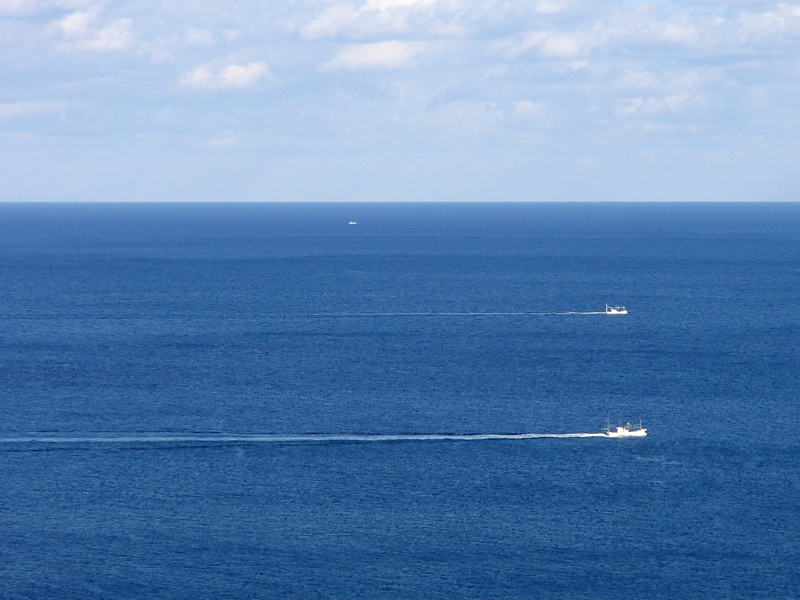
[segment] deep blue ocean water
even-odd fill
[[[800,598],[800,204],[547,204],[63,205],[1,204],[0,215],[0,598],[192,598]],[[641,416],[649,434],[645,439],[545,438],[521,440],[225,441],[224,434],[598,433],[607,418],[633,420]],[[534,314],[602,311],[605,303],[627,305],[630,315]]]

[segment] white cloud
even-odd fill
[[[38,2],[35,0],[0,0],[0,16],[27,16],[35,13],[38,8]]]
[[[691,97],[687,94],[677,94],[664,98],[663,103],[666,108],[670,111],[674,113],[679,112]]]
[[[132,19],[120,19],[113,22],[101,29],[96,31],[90,36],[80,42],[77,46],[82,49],[102,51],[114,51],[130,49],[134,43],[134,38],[132,32]]]
[[[779,3],[773,9],[762,12],[741,12],[735,20],[736,31],[740,42],[773,38],[786,33],[800,35],[800,5]]]
[[[66,102],[55,100],[47,101],[25,101],[9,103],[0,103],[0,119],[9,119],[47,113],[58,112],[65,110],[68,106]]]
[[[618,111],[620,117],[626,117],[639,114],[647,116],[653,116],[666,111],[673,113],[678,113],[690,99],[689,94],[678,94],[660,98],[651,97],[645,100],[641,97],[630,98],[622,101],[621,105]]]
[[[370,10],[385,11],[400,7],[418,7],[420,6],[436,4],[438,0],[368,0],[364,6],[364,10]]]
[[[323,2],[324,9],[308,17],[298,19],[299,25],[291,25],[306,39],[347,39],[353,41],[376,39],[380,37],[439,38],[463,37],[487,31],[503,32],[509,29],[516,30],[527,20],[565,12],[576,0],[356,0]]]
[[[196,89],[209,89],[213,87],[215,77],[210,68],[206,66],[201,66],[196,68],[192,72],[181,75],[181,81],[183,84]]]
[[[180,79],[183,84],[194,89],[240,89],[253,86],[262,78],[268,75],[269,71],[266,62],[251,62],[245,65],[241,65],[233,63],[225,65],[213,64],[199,66],[192,71],[184,74]]]
[[[247,65],[242,65],[232,64],[225,67],[220,71],[218,77],[223,87],[240,88],[251,86],[262,77],[268,73],[267,65],[263,62],[252,62]]]
[[[27,17],[49,11],[58,10],[69,10],[89,6],[96,0],[0,0],[0,16],[23,17]]]
[[[591,36],[581,32],[571,33],[564,33],[556,31],[532,31],[524,34],[519,42],[510,44],[508,55],[512,58],[516,57],[536,47],[544,57],[573,58],[583,54],[592,46]]]
[[[57,21],[55,25],[65,37],[70,39],[81,38],[89,35],[91,25],[98,19],[98,14],[93,11],[77,11]]]
[[[662,33],[662,37],[666,41],[682,44],[693,44],[699,39],[700,33],[697,27],[689,23],[672,22],[664,25]]]
[[[333,59],[323,65],[324,70],[372,70],[395,69],[405,67],[415,58],[426,50],[426,44],[417,42],[406,42],[394,40],[368,44],[356,44],[346,46],[338,51]]]
[[[522,100],[514,103],[514,114],[527,117],[538,116],[543,115],[545,107],[543,103],[539,102],[533,102],[529,100]]]
[[[87,147],[101,134],[110,148],[116,136],[127,141],[143,131],[171,149],[180,138],[196,149],[246,146],[254,154],[280,143],[330,149],[345,163],[351,147],[337,146],[338,140],[353,140],[352,148],[383,148],[388,138],[404,155],[436,138],[443,151],[468,155],[472,135],[500,149],[511,140],[535,140],[545,154],[554,149],[566,155],[574,142],[570,164],[580,164],[581,156],[601,156],[604,168],[614,163],[606,153],[607,142],[631,150],[647,131],[654,149],[661,131],[670,135],[670,148],[679,148],[679,137],[693,131],[689,147],[718,147],[755,134],[795,139],[800,123],[795,101],[800,83],[800,0],[706,0],[589,2],[585,0],[289,0],[281,2],[144,2],[133,0],[0,0],[0,31],[0,60],[5,104],[0,104],[0,130],[24,129],[42,138],[83,137]],[[235,102],[228,102],[235,90],[251,90],[270,86],[270,103],[259,93],[238,92]],[[60,111],[73,108],[68,119],[60,123]],[[37,100],[63,97],[70,104]],[[185,94],[173,94],[178,83]],[[781,152],[792,155],[787,142]]]
[[[354,39],[380,35],[394,35],[423,32],[437,36],[451,36],[463,33],[463,27],[458,23],[458,19],[468,4],[467,0],[368,0],[360,6],[349,3],[340,2],[330,6],[299,29],[303,38],[311,39],[347,37]]]
[[[367,137],[391,121],[397,128],[423,123],[452,131],[460,118],[476,117],[484,130],[509,133],[545,128],[549,137],[570,129],[569,136],[618,127],[623,120],[634,128],[644,121],[696,122],[704,135],[727,120],[777,120],[768,113],[777,104],[790,105],[790,87],[800,85],[797,57],[800,53],[800,3],[707,1],[590,3],[583,0],[296,0],[280,3],[172,3],[169,10],[126,0],[0,0],[0,11],[41,15],[33,19],[2,19],[0,41],[4,63],[14,70],[12,98],[58,96],[83,104],[80,94],[93,94],[124,112],[136,101],[146,104],[152,114],[169,102],[164,90],[180,81],[185,90],[233,90],[264,86],[271,73],[262,56],[278,75],[270,86],[278,102],[257,109],[258,96],[248,96],[235,106],[235,125],[214,113],[213,97],[201,94],[185,99],[207,124],[196,144],[225,145],[224,133],[211,143],[207,132],[248,125],[265,132],[264,113],[278,114],[284,106],[304,106],[306,118],[276,117],[285,139],[291,139],[295,127],[312,137],[324,130],[335,136],[353,111],[364,113],[360,124]],[[39,65],[48,64],[48,52],[66,48],[74,50],[136,50],[137,54],[99,57],[85,52],[57,58],[59,77]],[[763,87],[763,103],[749,112],[743,101],[757,84]],[[27,80],[16,75],[20,64],[32,65],[33,72]],[[4,115],[34,110],[4,104]],[[88,74],[102,70],[104,90]],[[396,91],[400,81],[414,92],[403,96]],[[121,88],[132,98],[126,105],[118,100]],[[51,118],[30,122],[52,128]],[[787,107],[782,118],[792,123]]]
[[[570,0],[539,0],[533,3],[534,11],[544,14],[553,14],[562,12],[567,9],[570,3]]]
[[[61,44],[61,48],[70,49],[105,51],[116,51],[132,49],[135,41],[132,31],[132,20],[128,18],[117,19],[103,26],[96,27],[95,23],[101,18],[97,10],[87,10],[74,12],[55,22],[49,29],[53,32],[58,32],[66,41]]]
[[[651,61],[657,54],[653,52],[666,43],[671,45],[686,56],[693,52],[700,56],[733,54],[739,56],[744,51],[761,51],[765,47],[795,45],[800,32],[800,4],[770,3],[763,4],[769,9],[733,12],[733,6],[728,15],[711,18],[699,7],[687,8],[679,12],[670,12],[656,3],[635,5],[620,3],[601,13],[593,16],[584,10],[561,12],[557,21],[548,15],[539,19],[538,24],[552,26],[532,28],[528,26],[537,19],[522,19],[515,33],[513,23],[505,22],[506,33],[494,43],[509,59],[514,60],[532,51],[547,58],[569,58],[618,54],[624,49],[630,58],[638,56]]]
[[[226,29],[223,33],[223,35],[228,42],[234,42],[243,36],[243,32],[238,29]]]
[[[543,37],[539,43],[543,56],[568,58],[580,56],[590,46],[590,39],[584,34],[566,33],[566,34],[550,32]]]

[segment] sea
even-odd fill
[[[189,599],[800,598],[800,204],[556,203],[66,204],[0,203],[0,599]],[[599,435],[608,421],[646,426],[647,437],[619,439]],[[605,304],[626,306],[628,315],[605,315]]]

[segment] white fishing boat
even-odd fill
[[[607,304],[605,306],[605,314],[610,315],[627,315],[628,313],[627,309],[623,306],[611,306]]]
[[[610,420],[607,419],[607,425],[604,429],[608,437],[639,437],[646,436],[647,429],[642,427],[641,418],[640,416],[638,424],[628,423],[624,425],[621,424],[616,426],[612,429],[610,424]]]
[[[347,224],[350,225],[357,225],[357,221],[351,221]]]

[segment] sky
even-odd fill
[[[32,201],[797,201],[800,177],[800,3],[748,1],[518,0],[202,0],[0,0],[0,201]]]

